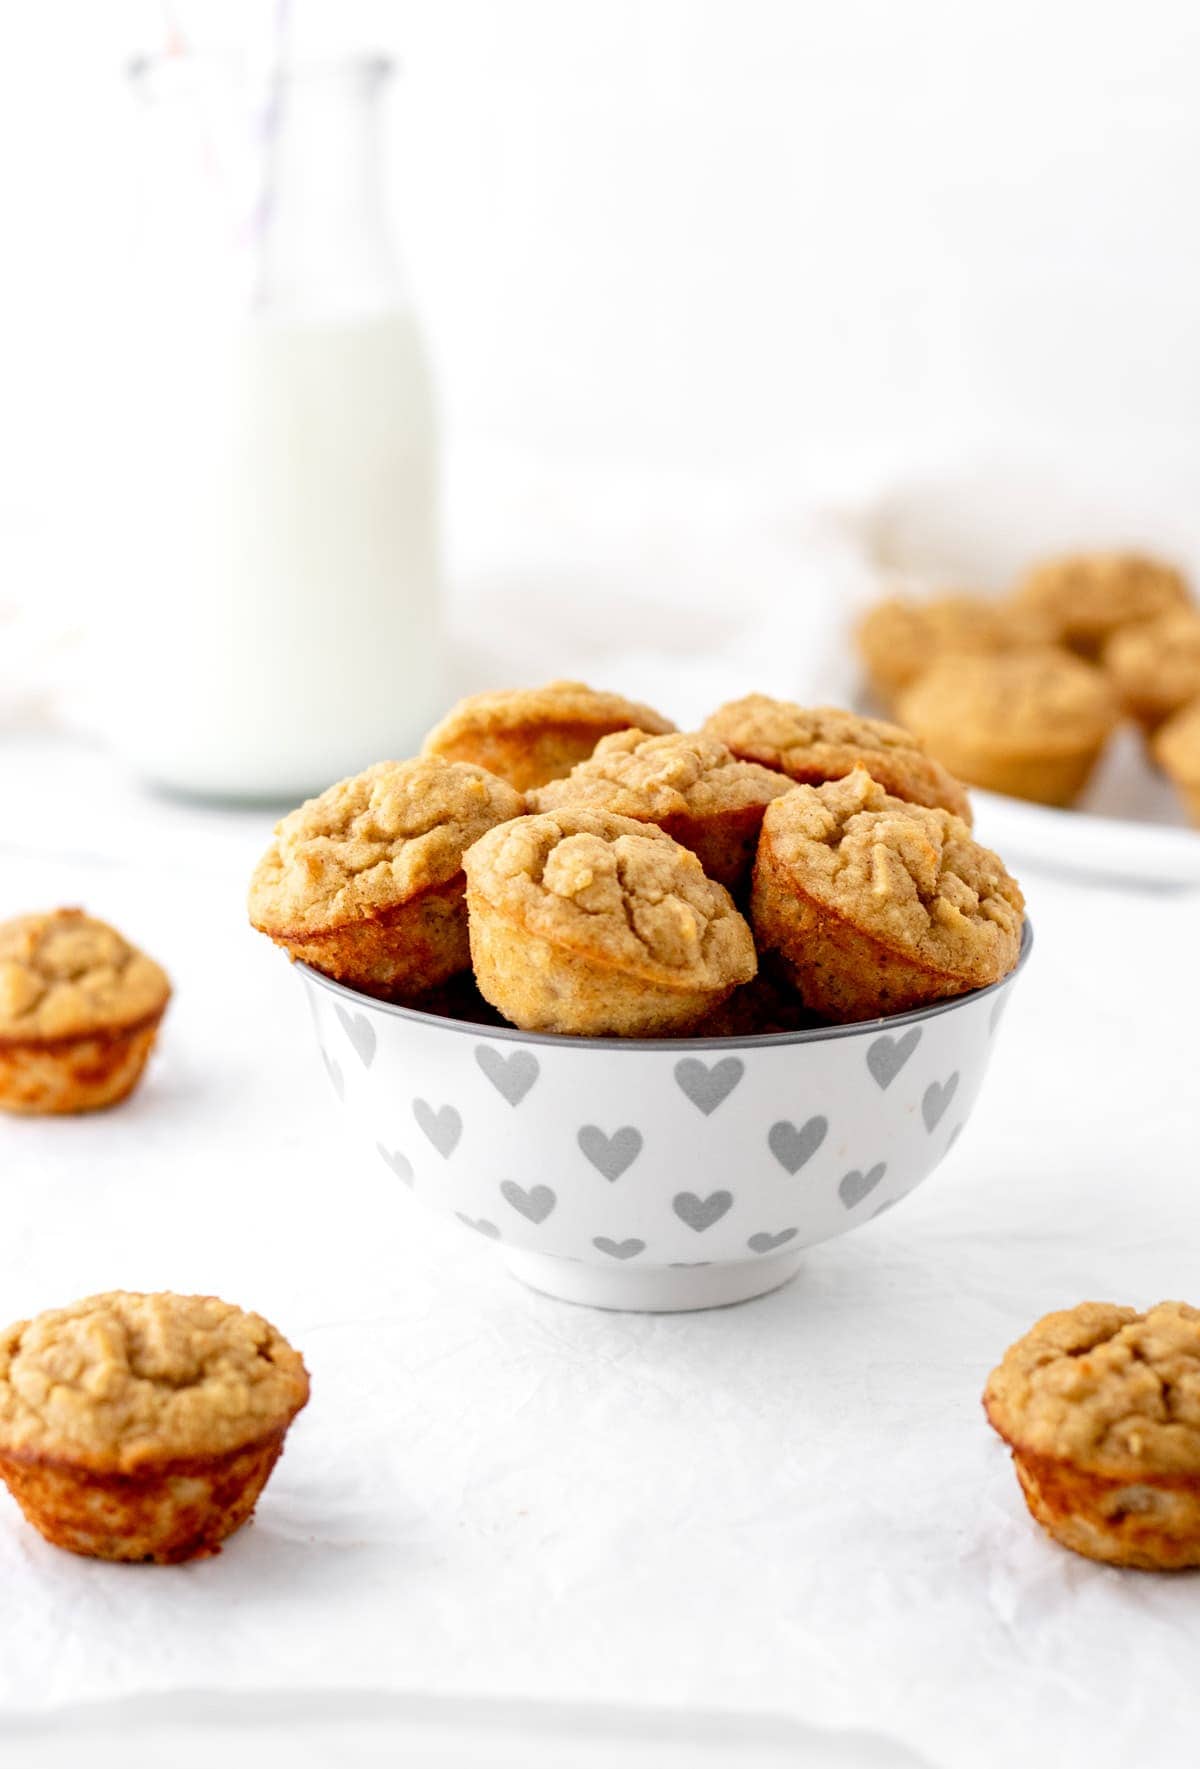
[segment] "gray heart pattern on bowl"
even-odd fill
[[[636,1238],[630,1238],[617,1242],[604,1235],[593,1238],[592,1244],[596,1249],[615,1259],[622,1261],[634,1258],[645,1250],[645,1242]]]
[[[687,1098],[706,1116],[715,1111],[734,1090],[744,1075],[745,1065],[741,1059],[730,1056],[709,1065],[697,1058],[687,1057],[677,1062],[674,1069],[676,1082]]]
[[[789,1174],[794,1176],[812,1157],[822,1145],[828,1132],[828,1120],[819,1114],[809,1119],[798,1129],[790,1120],[779,1121],[772,1126],[768,1134],[768,1144],[774,1157]]]
[[[557,1200],[556,1195],[548,1186],[537,1184],[527,1190],[512,1180],[504,1180],[500,1186],[501,1194],[513,1209],[536,1226],[541,1224],[554,1210]]]
[[[702,1199],[692,1192],[677,1193],[673,1200],[673,1211],[687,1226],[697,1232],[704,1232],[727,1214],[734,1201],[731,1193],[725,1190],[719,1190]]]
[[[797,1228],[790,1227],[776,1233],[760,1232],[749,1237],[747,1244],[751,1251],[760,1255],[769,1253],[781,1247],[794,1238],[798,1232]]]
[[[455,1212],[457,1219],[465,1225],[487,1238],[498,1240],[502,1238],[496,1225],[484,1218],[474,1219],[461,1212]]]
[[[454,1107],[448,1104],[435,1111],[424,1099],[417,1098],[412,1103],[414,1116],[421,1130],[441,1155],[448,1159],[458,1144],[462,1131],[462,1121],[460,1115]]]
[[[339,1101],[344,1101],[344,1078],[340,1066],[322,1046],[321,1051],[323,1062],[331,1083]]]
[[[875,1190],[884,1177],[887,1163],[879,1162],[866,1171],[854,1170],[845,1174],[838,1186],[839,1196],[844,1207],[849,1210],[854,1208]]]
[[[872,1042],[867,1051],[867,1066],[872,1076],[881,1089],[887,1089],[914,1053],[921,1039],[922,1030],[918,1025],[899,1037],[884,1035]]]
[[[339,1004],[335,1004],[335,1013],[363,1066],[369,1068],[376,1053],[377,1039],[375,1029],[368,1019],[360,1014],[349,1012]]]
[[[615,1182],[635,1161],[643,1146],[642,1134],[634,1126],[623,1126],[608,1137],[598,1126],[587,1124],[580,1129],[577,1136],[578,1145],[586,1158],[607,1181]]]
[[[414,1179],[414,1172],[411,1162],[400,1150],[389,1150],[381,1141],[375,1145],[379,1154],[385,1163],[405,1185],[411,1187]]]
[[[956,1070],[944,1083],[932,1082],[926,1089],[922,1099],[922,1114],[927,1131],[931,1134],[937,1127],[949,1106],[958,1087],[959,1075]]]
[[[487,1045],[480,1044],[475,1047],[475,1059],[482,1072],[510,1106],[517,1107],[526,1096],[537,1080],[540,1072],[540,1065],[537,1058],[528,1050],[518,1049],[506,1058],[502,1052]]]

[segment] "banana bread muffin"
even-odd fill
[[[578,764],[569,775],[529,794],[530,810],[549,811],[564,806],[591,808],[657,825],[698,856],[707,875],[733,890],[749,877],[765,805],[793,788],[789,777],[757,764],[735,758],[722,742],[703,733],[651,735],[634,728],[603,738],[590,758]]]
[[[1200,697],[1171,718],[1159,731],[1154,742],[1154,755],[1176,787],[1191,821],[1200,828]]]
[[[1174,713],[1200,695],[1200,609],[1181,609],[1119,631],[1107,644],[1103,658],[1104,667],[1126,712],[1151,735]]]
[[[856,643],[872,689],[884,706],[893,707],[898,695],[930,665],[945,656],[1015,651],[1046,643],[1052,638],[1050,623],[1037,611],[960,592],[919,599],[908,596],[888,597],[864,613],[855,630]]]
[[[759,945],[778,951],[809,1008],[833,1021],[850,1022],[900,1012],[995,983],[1015,967],[1020,953],[1023,916],[1022,892],[996,855],[975,842],[965,824],[946,810],[911,805],[888,794],[860,767],[844,779],[816,787],[801,787],[767,808],[754,873],[750,915]]]
[[[521,818],[486,834],[465,856],[472,956],[480,992],[513,1023],[524,1030],[592,1036],[665,1036],[688,1029],[756,973],[756,958],[751,932],[724,888],[707,877],[696,856],[657,827],[600,811],[566,806]]]
[[[382,762],[331,787],[284,818],[252,878],[249,896],[250,922],[295,958],[368,994],[408,1000],[470,966],[462,855],[486,830],[524,811],[523,799],[510,785],[479,767],[433,756],[401,762]]]
[[[675,730],[673,723],[648,707],[574,681],[554,681],[540,688],[483,693],[460,701],[425,738],[421,753],[481,764],[523,792],[568,774],[578,762],[590,756],[601,737],[631,727],[657,734]]]
[[[1053,805],[1069,805],[1083,789],[1120,717],[1112,686],[1101,672],[1064,650],[1049,648],[1017,654],[944,659],[924,674],[901,696],[900,714],[933,753],[965,781],[996,792]]]
[[[1200,1310],[1179,1302],[1164,1302],[1144,1313],[1106,1303],[1088,1302],[1044,1317],[1009,1349],[987,1381],[983,1402],[990,1422],[1009,1447],[1030,1514],[1061,1544],[1088,1558],[1123,1566],[1167,1570],[1200,1565]]]
[[[0,1334],[0,1475],[31,1524],[50,1542],[83,1555],[109,1560],[172,1563],[215,1554],[221,1542],[247,1520],[281,1451],[286,1431],[308,1398],[310,1384],[301,1358],[269,1323],[215,1298],[117,1292],[93,1297],[16,1324]]]
[[[21,1114],[66,1114],[107,1107],[127,1097],[142,1075],[170,996],[170,984],[163,970],[111,927],[73,908],[23,916],[0,925],[0,1108]]]
[[[797,783],[813,785],[846,776],[854,767],[863,766],[886,791],[917,804],[943,807],[970,823],[971,813],[966,791],[939,762],[926,753],[919,739],[895,725],[829,707],[808,708],[759,694],[753,694],[719,707],[704,724],[703,731],[723,742],[735,756],[782,772]]]
[[[1171,609],[1188,606],[1192,598],[1184,574],[1170,564],[1135,552],[1101,552],[1073,555],[1044,561],[1032,568],[1018,586],[1015,595],[1016,606],[1044,617],[1051,625],[1050,638],[1089,658],[1097,658],[1112,635],[1123,626],[1155,617]]]

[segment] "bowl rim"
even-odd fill
[[[1033,930],[1029,918],[1025,918],[1018,960],[1012,969],[994,983],[905,1012],[861,1021],[742,1036],[649,1038],[587,1037],[524,1031],[512,1026],[494,1027],[389,1002],[354,989],[296,959],[295,966],[307,979],[348,1001],[412,1023],[472,1037],[475,1041],[494,1040],[567,1049],[598,1049],[627,1052],[666,1051],[672,1052],[733,1051],[820,1043],[851,1036],[878,1035],[881,1030],[921,1023],[996,993],[1009,986],[1024,967],[1033,948]]]

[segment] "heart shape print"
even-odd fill
[[[725,1190],[719,1190],[702,1199],[692,1192],[681,1192],[673,1198],[673,1208],[676,1215],[690,1228],[697,1232],[704,1232],[727,1214],[734,1201],[731,1193]]]
[[[689,1100],[706,1116],[715,1111],[738,1085],[745,1072],[745,1066],[741,1059],[730,1056],[708,1065],[696,1057],[686,1057],[675,1064],[674,1073],[677,1084]]]
[[[336,1015],[357,1055],[365,1067],[370,1067],[376,1053],[377,1039],[375,1029],[364,1016],[346,1010],[339,1004],[335,1004]]]
[[[944,1083],[932,1082],[925,1091],[922,1101],[922,1115],[928,1132],[932,1133],[937,1127],[954,1097],[959,1081],[959,1075],[956,1070]]]
[[[413,1183],[414,1175],[412,1164],[402,1152],[390,1150],[381,1142],[376,1145],[379,1154],[385,1163],[404,1184],[411,1187]]]
[[[839,1196],[844,1207],[849,1210],[854,1208],[875,1190],[882,1180],[886,1171],[886,1163],[880,1162],[865,1172],[854,1170],[845,1174],[838,1186]]]
[[[514,1210],[536,1226],[542,1223],[554,1209],[557,1201],[555,1193],[547,1186],[538,1184],[526,1190],[512,1180],[505,1180],[500,1187],[501,1194]]]
[[[453,1106],[448,1104],[435,1111],[424,1099],[414,1099],[412,1106],[414,1116],[421,1130],[441,1155],[448,1160],[459,1142],[462,1131],[462,1119]]]
[[[588,1124],[579,1129],[577,1140],[579,1147],[589,1162],[610,1182],[615,1182],[632,1164],[642,1149],[643,1139],[640,1132],[632,1126],[623,1126],[608,1137],[598,1126]]]
[[[592,1244],[596,1249],[615,1259],[624,1261],[635,1257],[645,1250],[645,1244],[642,1240],[631,1238],[618,1242],[604,1236],[594,1237]]]
[[[899,1037],[884,1035],[872,1042],[867,1051],[867,1066],[872,1076],[881,1089],[887,1089],[914,1053],[921,1039],[922,1030],[918,1025]]]
[[[537,1058],[529,1051],[518,1049],[507,1057],[500,1051],[491,1046],[481,1044],[475,1047],[475,1059],[484,1075],[512,1107],[519,1106],[538,1078],[541,1069]]]
[[[460,1212],[455,1212],[456,1218],[466,1226],[486,1237],[492,1239],[500,1239],[500,1232],[496,1225],[486,1219],[473,1219]]]
[[[811,1118],[799,1129],[790,1121],[779,1121],[772,1126],[768,1136],[768,1143],[772,1153],[783,1168],[793,1176],[808,1162],[821,1146],[828,1132],[828,1120],[820,1115]]]
[[[765,1232],[756,1233],[749,1238],[747,1244],[751,1251],[760,1255],[772,1252],[792,1240],[798,1234],[798,1228],[791,1227],[774,1234]]]
[[[344,1078],[339,1065],[322,1046],[321,1053],[324,1065],[334,1090],[339,1100],[344,1100]]]

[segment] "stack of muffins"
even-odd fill
[[[1078,799],[1117,725],[1129,718],[1143,731],[1148,755],[1172,780],[1192,821],[1200,825],[1200,612],[1185,578],[1175,567],[1133,552],[1073,555],[1036,564],[1007,598],[994,601],[957,593],[926,598],[890,597],[868,610],[856,629],[857,645],[874,695],[962,779],[990,790],[1053,805],[1066,806]]]

